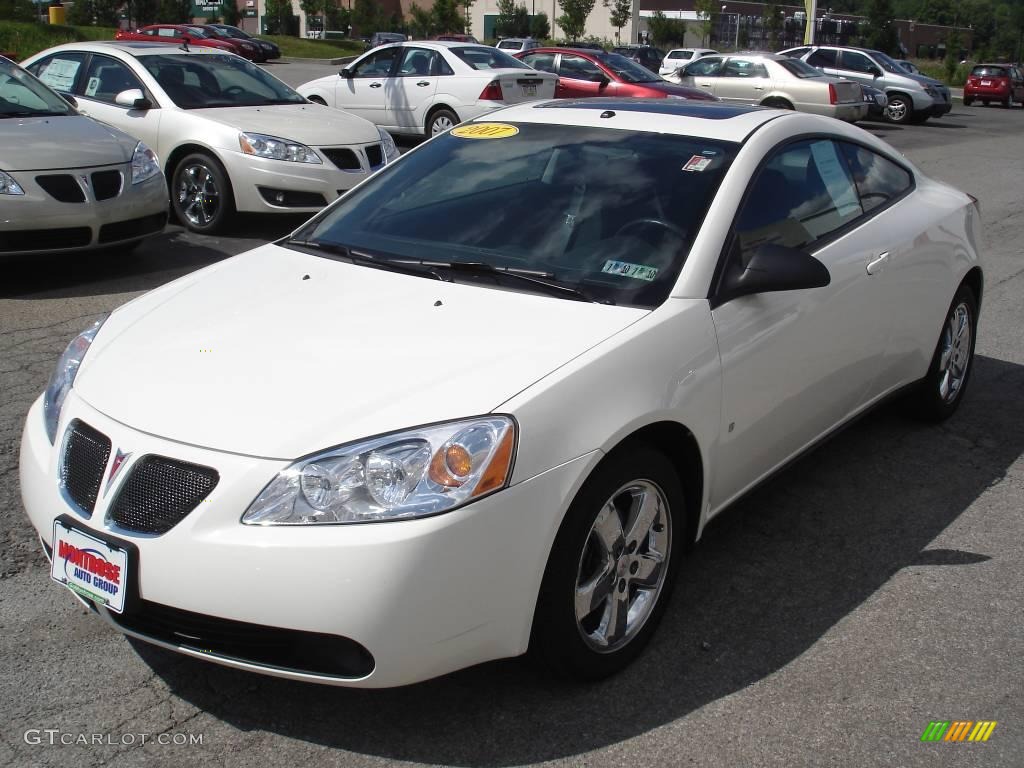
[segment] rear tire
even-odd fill
[[[459,118],[454,112],[448,109],[440,109],[430,114],[425,127],[425,131],[428,138],[432,138],[434,136],[447,131],[460,123]]]
[[[617,450],[604,459],[583,485],[566,514],[553,545],[538,598],[530,644],[530,656],[557,675],[583,680],[597,680],[618,672],[638,656],[652,636],[666,608],[684,549],[681,542],[686,530],[683,488],[672,463],[661,453],[640,442]]]
[[[965,284],[961,284],[954,297],[943,324],[928,373],[911,395],[915,415],[927,421],[940,422],[953,415],[963,398],[972,372],[976,337],[978,306],[973,290]]]

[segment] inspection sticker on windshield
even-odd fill
[[[461,138],[472,139],[501,139],[516,136],[520,132],[516,126],[499,123],[475,123],[470,125],[459,126],[451,130],[451,135]]]
[[[693,155],[682,168],[683,171],[694,172],[702,172],[712,163],[714,158],[700,155]]]
[[[605,273],[618,275],[646,281],[651,281],[655,280],[659,270],[656,268],[644,265],[608,260],[603,266],[601,271]]]

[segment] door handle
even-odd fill
[[[416,83],[417,86],[424,87],[428,86],[431,84],[427,81],[420,81]]]
[[[382,84],[378,82],[374,82],[369,85],[370,88],[378,88],[382,87]]]
[[[889,252],[885,252],[867,264],[866,268],[867,274],[874,275],[881,272],[889,256]]]
[[[752,89],[760,91],[764,90],[764,87],[755,85]]]

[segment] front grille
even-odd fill
[[[109,519],[125,530],[151,534],[162,534],[176,525],[213,491],[220,479],[215,469],[154,455],[148,455],[136,462],[109,510]]]
[[[360,171],[362,168],[357,155],[352,149],[346,148],[321,148],[320,150],[334,165],[343,170],[350,171]]]
[[[365,151],[371,168],[375,168],[383,164],[384,161],[382,148],[380,144],[375,144],[366,147]]]
[[[92,238],[92,230],[88,227],[65,228],[9,231],[5,232],[0,231],[0,252],[33,251],[83,247],[90,245]]]
[[[290,671],[348,679],[364,677],[373,671],[375,663],[370,652],[357,642],[341,636],[285,629],[207,616],[143,600],[139,602],[138,609],[122,614],[106,613],[116,625],[144,636],[177,646],[232,659]]]
[[[103,434],[78,419],[70,424],[66,434],[64,452],[60,467],[60,481],[66,493],[86,516],[91,516],[98,496],[104,470],[110,455],[111,441]]]
[[[58,201],[66,203],[80,203],[85,202],[86,198],[82,188],[72,175],[66,174],[38,175],[35,180],[44,190]]]
[[[94,172],[91,177],[93,190],[96,200],[101,201],[115,197],[120,194],[122,186],[123,177],[119,170],[107,170]]]
[[[110,243],[133,238],[140,238],[144,236],[162,231],[167,221],[166,211],[148,216],[104,225],[100,229],[98,242],[102,244]]]

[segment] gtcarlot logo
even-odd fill
[[[163,732],[159,733],[94,733],[63,731],[59,729],[29,729],[24,732],[23,737],[25,743],[34,746],[42,745],[47,746],[142,746],[155,744],[162,746],[200,746],[204,744],[204,734]]]
[[[997,721],[931,721],[920,737],[921,742],[935,742],[939,741],[952,742],[987,742],[997,724]]]

